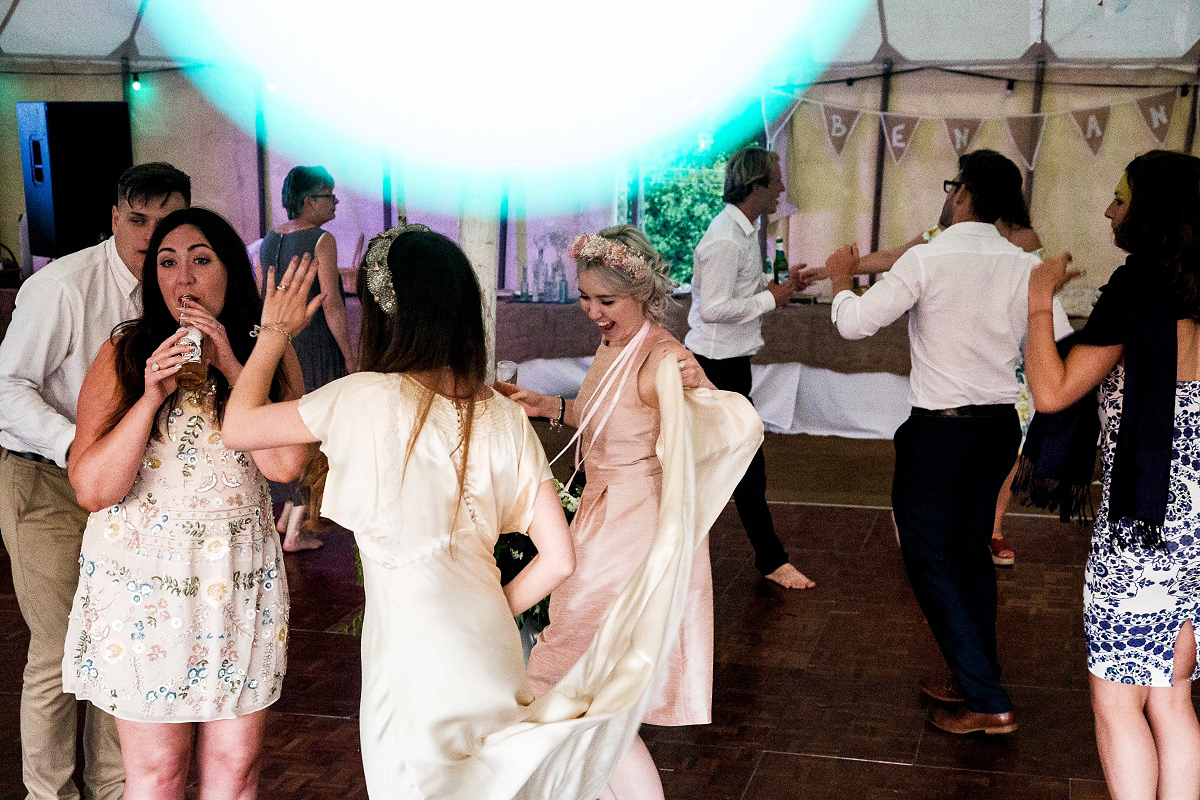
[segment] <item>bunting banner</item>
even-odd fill
[[[825,128],[830,145],[836,155],[840,156],[861,112],[859,110],[822,104],[822,110]]]
[[[1071,115],[1085,142],[1094,154],[1098,154],[1106,135],[1112,109],[1116,106],[1135,104],[1149,131],[1161,145],[1165,142],[1179,93],[1173,88],[1149,96],[1098,107],[998,117],[941,117],[929,115],[909,115],[832,105],[805,97],[798,97],[797,102],[820,106],[824,128],[831,149],[836,156],[841,156],[859,118],[863,115],[874,115],[880,117],[881,133],[894,163],[900,164],[922,119],[939,119],[943,122],[949,145],[956,155],[962,155],[970,150],[982,125],[991,120],[1001,118],[1025,168],[1032,171],[1036,163],[1046,120],[1050,116]],[[783,116],[777,122],[775,137],[779,137],[787,120]],[[791,106],[786,114],[790,118],[795,106]]]
[[[1027,170],[1033,171],[1041,141],[1041,137],[1044,127],[1044,115],[1012,115],[1005,119],[1006,125],[1009,135],[1021,158]]]
[[[963,118],[945,118],[944,123],[951,146],[956,155],[960,156],[968,152],[982,123],[982,118]]]
[[[1156,95],[1138,100],[1137,105],[1147,125],[1160,143],[1164,143],[1175,105],[1175,90],[1170,90]]]
[[[1106,131],[1111,109],[1108,105],[1094,108],[1080,110],[1071,112],[1073,118],[1093,154],[1097,154],[1102,144]]]
[[[880,114],[881,123],[886,144],[894,163],[898,164],[906,153],[912,136],[920,120],[920,117],[887,112]]]

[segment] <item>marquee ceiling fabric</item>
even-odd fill
[[[864,65],[888,56],[896,63],[936,65],[1010,63],[1043,54],[1050,63],[1195,65],[1200,57],[1200,2],[1196,0],[990,0],[875,0],[847,41],[822,53],[818,45],[808,57],[839,67]],[[167,0],[0,0],[0,56],[12,58],[115,61],[125,54],[134,66],[167,62],[202,63],[218,59],[211,43],[198,39],[183,52],[165,53],[142,19],[153,17],[155,3],[178,3]],[[174,6],[172,14],[187,6]]]

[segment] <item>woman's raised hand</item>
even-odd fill
[[[308,301],[308,294],[317,275],[317,263],[310,252],[293,258],[280,279],[276,282],[274,266],[268,268],[265,281],[266,289],[263,307],[261,326],[267,329],[277,329],[291,337],[299,333],[308,323],[320,308],[324,298],[321,294]]]
[[[144,375],[144,390],[143,395],[149,399],[155,408],[179,387],[175,375],[180,369],[186,355],[191,353],[193,346],[189,343],[181,343],[182,338],[187,334],[187,330],[179,330],[159,345],[147,360]]]
[[[1029,290],[1030,299],[1048,300],[1052,297],[1070,281],[1082,274],[1081,270],[1068,269],[1073,259],[1069,252],[1064,251],[1060,256],[1047,258],[1030,272]]]

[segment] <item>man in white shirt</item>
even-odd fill
[[[694,352],[705,373],[717,388],[737,392],[749,398],[752,385],[750,357],[762,347],[761,316],[786,304],[797,287],[793,276],[784,285],[767,282],[755,220],[776,210],[784,186],[778,154],[759,147],[750,147],[736,153],[727,164],[723,197],[727,205],[712,222],[695,250],[691,308],[685,345]],[[732,497],[755,553],[755,565],[763,576],[787,588],[807,589],[816,585],[792,565],[775,531],[766,499],[765,459],[760,448]]]
[[[949,705],[934,708],[932,724],[953,733],[1009,733],[1017,728],[1011,701],[1001,683],[996,640],[997,585],[989,548],[997,494],[1011,467],[1021,436],[1014,404],[1019,395],[1014,370],[1022,351],[1027,328],[1028,274],[1041,260],[1007,241],[994,226],[999,214],[1021,191],[1021,173],[1012,161],[993,151],[981,150],[961,156],[957,178],[943,182],[947,197],[942,219],[949,227],[929,243],[912,247],[860,298],[849,290],[858,250],[847,246],[826,262],[834,289],[832,320],[844,339],[864,339],[907,312],[912,363],[909,398],[913,413],[894,435],[896,458],[892,495],[893,507],[904,563],[915,595],[954,677],[952,682],[923,679],[920,690]],[[1055,314],[1065,323],[1066,317],[1059,306]]]
[[[68,618],[79,577],[79,555],[87,514],[77,503],[65,470],[74,435],[77,404],[82,381],[97,353],[116,325],[141,313],[141,278],[148,242],[160,218],[190,203],[190,177],[166,163],[148,163],[129,168],[120,178],[112,214],[113,238],[52,262],[25,281],[18,294],[12,320],[0,347],[0,531],[11,561],[13,580],[20,608],[31,634],[24,674],[20,710],[23,778],[30,800],[60,800],[80,797],[72,779],[76,754],[77,700],[62,690],[62,666]],[[83,740],[85,796],[105,800],[121,798],[124,790],[124,776],[115,725],[112,717],[88,703]]]

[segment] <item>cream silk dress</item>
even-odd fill
[[[504,597],[491,551],[500,532],[528,530],[538,489],[550,475],[542,448],[518,404],[497,395],[476,405],[465,493],[459,497],[455,471],[462,423],[453,403],[437,396],[412,451],[403,482],[403,464],[423,389],[408,376],[356,372],[302,398],[299,413],[330,461],[322,513],[355,532],[363,560],[367,602],[362,644],[361,740],[368,793],[375,800],[396,798],[594,800],[637,731],[660,664],[675,639],[688,588],[693,552],[724,505],[762,438],[761,422],[747,400],[725,392],[694,391],[686,402],[675,363],[657,373],[663,425],[659,445],[664,501],[655,542],[601,624],[588,650],[557,686],[534,702],[525,673],[519,637]]]

